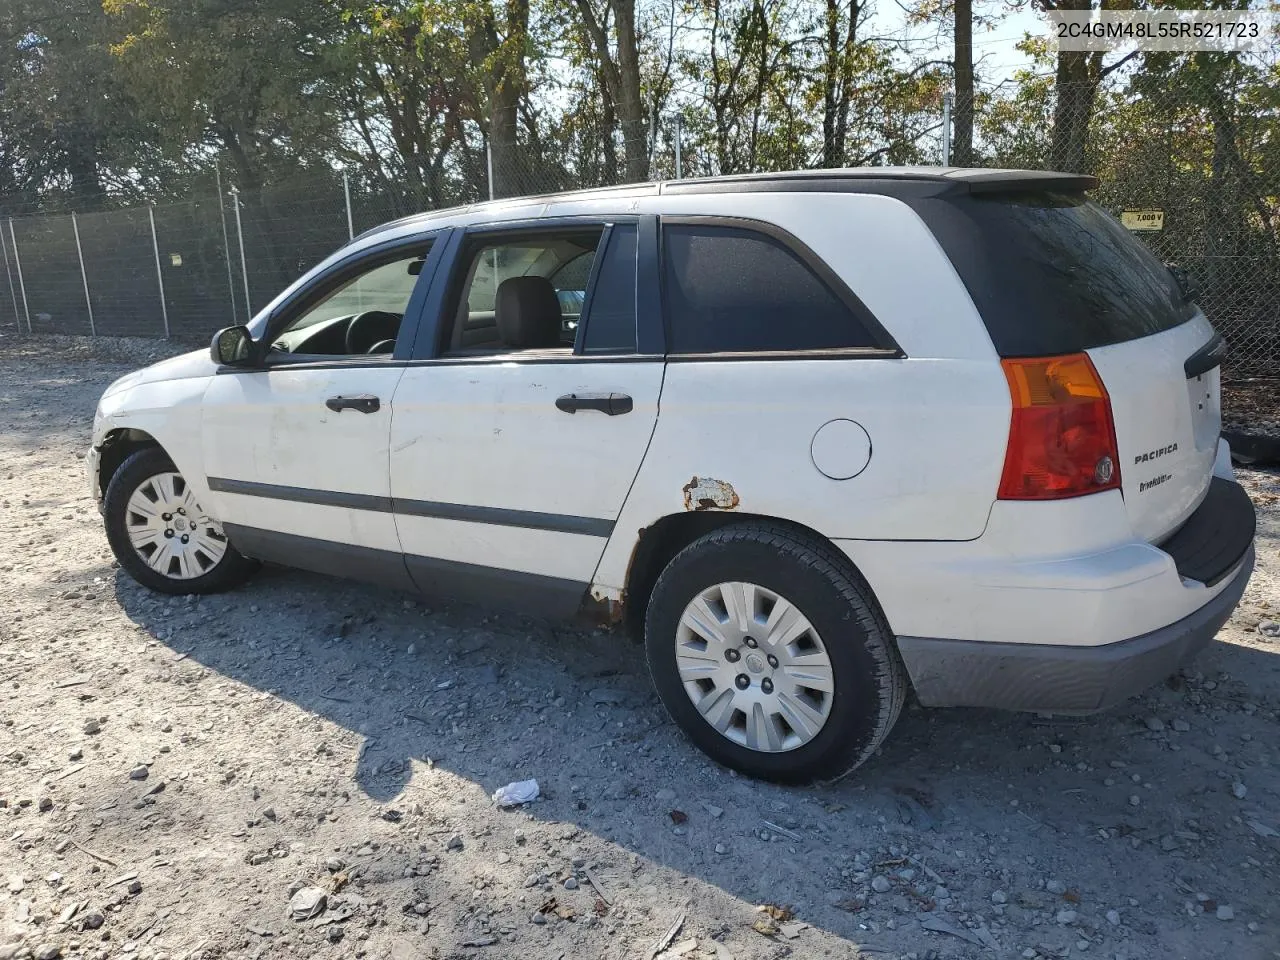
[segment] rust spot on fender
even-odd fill
[[[624,597],[620,592],[597,588],[589,591],[584,599],[578,615],[588,622],[604,626],[614,626],[622,622],[624,611]]]
[[[726,482],[711,478],[700,478],[695,476],[682,488],[684,499],[685,509],[689,511],[718,510],[734,510],[740,505],[740,499],[732,485]]]

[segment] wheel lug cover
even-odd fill
[[[767,662],[771,668],[777,668],[779,661],[774,655],[771,654],[767,656]]]
[[[757,647],[757,641],[753,638],[748,636],[744,640],[744,644],[748,647],[753,649]]]
[[[771,680],[766,678],[761,681],[761,688],[764,693],[768,694],[773,692],[773,684]]]
[[[740,674],[735,678],[735,683],[738,688],[744,690],[750,686],[750,678],[745,674]]]
[[[726,658],[729,662],[737,662],[741,656],[738,650],[734,649],[728,649],[725,654]]]

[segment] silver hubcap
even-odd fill
[[[223,557],[228,543],[220,525],[203,512],[180,473],[168,472],[152,476],[138,486],[127,501],[126,527],[132,547],[152,569],[166,577],[179,580],[194,579],[212,570]]]
[[[730,581],[707,588],[688,604],[679,622],[676,639],[677,668],[686,693],[707,722],[726,738],[750,749],[763,752],[784,752],[803,746],[820,732],[829,716],[835,689],[831,662],[820,636],[805,616],[784,597],[759,585]]]

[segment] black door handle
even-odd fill
[[[628,395],[617,393],[598,393],[594,394],[570,394],[559,397],[556,401],[556,405],[559,410],[572,414],[580,410],[597,410],[610,416],[614,416],[631,412],[633,408],[633,399]]]
[[[380,398],[370,395],[362,395],[349,397],[340,396],[328,398],[325,403],[328,408],[336,413],[347,409],[351,409],[366,414],[377,412],[380,408]]]

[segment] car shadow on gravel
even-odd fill
[[[1109,882],[1139,888],[1161,873],[1184,869],[1196,843],[1178,838],[1213,832],[1187,823],[1220,821],[1234,802],[1214,780],[1198,782],[1186,770],[1215,764],[1198,712],[1242,709],[1250,693],[1203,680],[1221,670],[1277,688],[1280,656],[1246,647],[1218,645],[1195,663],[1193,679],[1174,681],[1107,715],[1080,719],[909,707],[878,757],[841,783],[800,789],[747,781],[709,762],[673,728],[651,689],[640,649],[617,635],[458,607],[431,607],[416,597],[269,567],[247,586],[230,594],[201,598],[157,598],[117,571],[115,590],[125,614],[173,652],[175,675],[200,666],[339,726],[358,753],[349,780],[392,819],[405,815],[419,799],[447,797],[453,788],[433,781],[433,771],[446,770],[490,794],[505,782],[536,777],[544,796],[527,810],[536,819],[585,830],[691,877],[699,877],[746,901],[804,904],[804,920],[856,941],[865,936],[858,917],[868,878],[860,855],[920,871],[914,884],[902,883],[901,909],[914,911],[944,895],[954,878],[985,899],[992,889],[1056,872],[1071,880],[1076,864],[1098,863],[1100,842],[1108,843]],[[777,858],[733,856],[751,844],[779,850]],[[1221,862],[1237,862],[1248,853],[1234,848]],[[1008,845],[1035,856],[1003,857]],[[1074,883],[1083,888],[1100,880],[1081,875]],[[313,750],[330,749],[319,733]],[[200,682],[183,688],[200,698]]]

